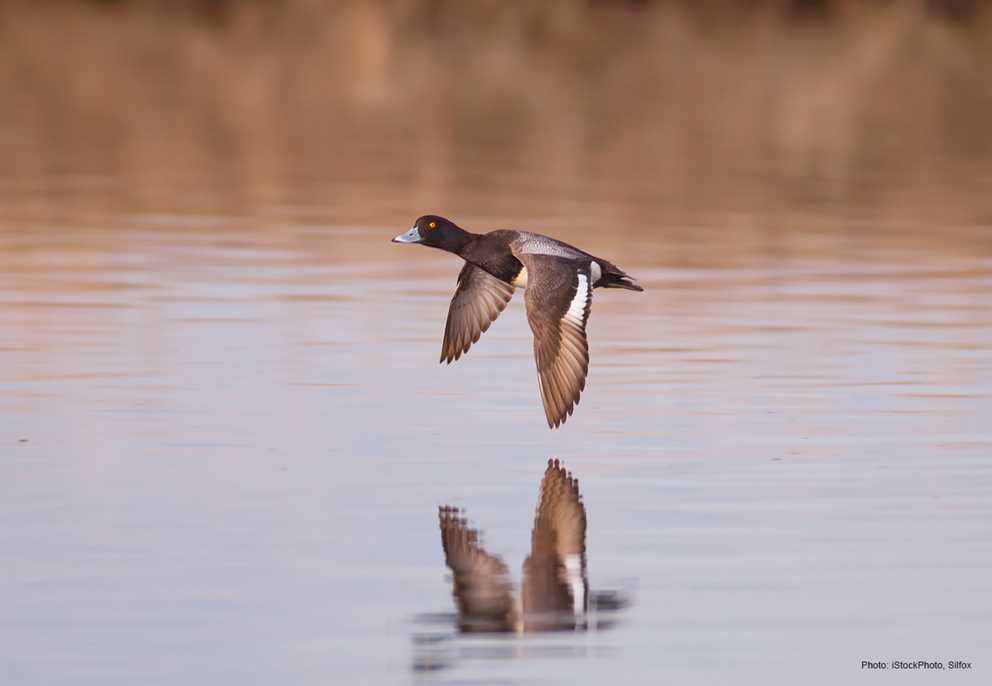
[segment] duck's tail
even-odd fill
[[[601,277],[595,286],[606,288],[619,288],[642,292],[645,289],[633,278],[611,263],[601,263],[603,267],[603,272]]]

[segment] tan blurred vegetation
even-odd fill
[[[6,160],[0,179],[45,179],[61,175],[110,175],[113,191],[81,185],[56,209],[42,194],[6,192],[1,202],[8,217],[52,222],[66,216],[140,212],[233,212],[257,216],[271,209],[322,203],[319,221],[397,223],[426,210],[645,227],[698,215],[855,217],[879,223],[992,224],[992,14],[984,3],[961,0],[807,0],[590,2],[390,0],[373,2],[165,0],[10,2],[0,4],[0,150]]]

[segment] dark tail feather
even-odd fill
[[[614,271],[609,271],[604,273],[596,286],[606,288],[618,288],[636,291],[642,291],[644,290],[636,280],[618,269]]]

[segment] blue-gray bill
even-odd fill
[[[392,242],[399,243],[418,243],[422,241],[422,239],[417,226],[413,226],[410,230],[397,236],[392,239]]]

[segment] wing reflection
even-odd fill
[[[531,553],[523,565],[522,602],[525,631],[567,630],[577,628],[587,609],[588,583],[586,577],[586,511],[579,492],[578,481],[556,460],[550,460],[541,484],[532,533]]]
[[[513,596],[507,566],[499,557],[491,555],[481,548],[477,530],[468,528],[466,520],[457,508],[441,507],[439,513],[442,543],[447,564],[453,574],[453,593],[458,611],[460,629],[465,632],[492,632],[513,630],[519,620],[519,612]]]
[[[508,568],[501,558],[483,549],[478,530],[470,528],[461,510],[446,506],[439,508],[440,531],[446,562],[453,575],[453,592],[458,614],[458,627],[463,632],[531,632],[580,630],[589,628],[587,618],[590,607],[590,596],[586,570],[586,513],[577,481],[558,459],[551,459],[542,478],[531,537],[531,551],[523,565],[523,578],[519,595],[514,596]],[[616,594],[602,594],[606,597],[617,598]]]

